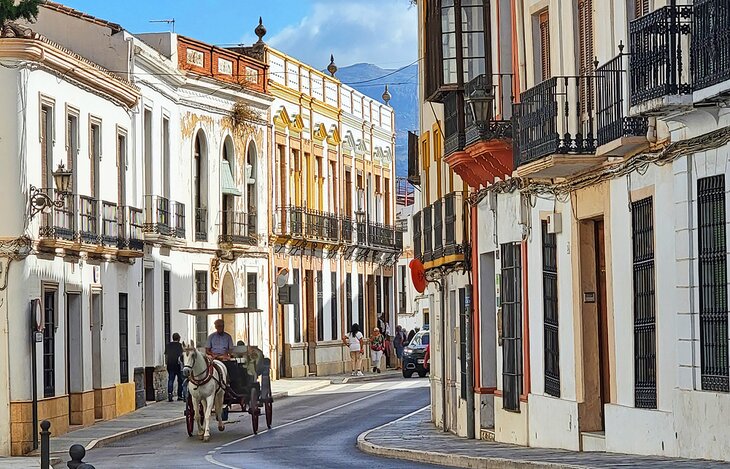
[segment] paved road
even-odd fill
[[[121,441],[112,445],[90,451],[85,459],[98,469],[115,468],[212,468],[221,467],[230,469],[339,468],[389,468],[410,469],[423,468],[424,464],[379,458],[361,453],[356,447],[356,438],[362,432],[398,418],[429,404],[428,380],[422,379],[388,379],[374,382],[334,385],[309,393],[280,400],[274,404],[274,420],[272,430],[252,435],[250,417],[242,414],[231,414],[231,421],[222,434],[211,424],[211,441],[207,443],[188,437],[183,424]],[[265,421],[262,417],[260,430],[265,429]]]

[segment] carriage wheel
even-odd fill
[[[184,412],[186,420],[186,427],[189,438],[193,435],[194,425],[194,416],[192,398],[190,395],[188,395],[185,412]]]
[[[271,401],[272,400],[267,400],[264,405],[265,409],[266,421],[268,430],[269,429],[271,429],[272,420],[273,416],[273,405]]]
[[[251,414],[252,422],[252,427],[254,434],[258,433],[258,423],[259,418],[258,399],[258,393],[257,388],[253,387],[250,392],[249,407],[249,413]]]

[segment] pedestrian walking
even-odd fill
[[[343,344],[349,347],[352,371],[352,376],[363,376],[362,369],[362,360],[364,348],[364,337],[358,324],[354,323],[351,327],[350,331],[343,339]]]
[[[402,369],[402,362],[403,352],[407,338],[405,332],[401,326],[397,324],[395,332],[395,335],[393,339],[393,346],[395,350],[396,360],[396,369]]]
[[[383,352],[385,347],[384,342],[384,336],[380,332],[380,328],[374,328],[373,333],[370,344],[371,354],[371,359],[373,367],[373,372],[381,373],[380,364],[381,360],[383,356]]]
[[[164,354],[166,358],[166,366],[168,374],[168,401],[173,402],[173,390],[175,379],[177,379],[177,393],[178,401],[183,401],[183,387],[182,368],[180,364],[183,352],[182,344],[180,342],[180,336],[178,333],[174,333],[172,337],[172,341],[166,344]]]

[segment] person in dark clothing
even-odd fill
[[[183,352],[182,344],[180,342],[180,336],[178,333],[174,333],[172,337],[172,341],[167,344],[166,345],[164,353],[166,358],[166,364],[168,375],[168,401],[173,402],[173,386],[176,378],[177,380],[177,391],[178,401],[183,401],[183,384],[182,371],[180,363]]]
[[[405,345],[408,345],[411,341],[415,335],[415,333],[416,333],[414,329],[411,329],[407,336],[405,343]]]

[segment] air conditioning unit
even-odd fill
[[[562,229],[562,218],[560,213],[553,213],[548,215],[547,220],[547,232],[550,234],[556,234],[561,233]]]

